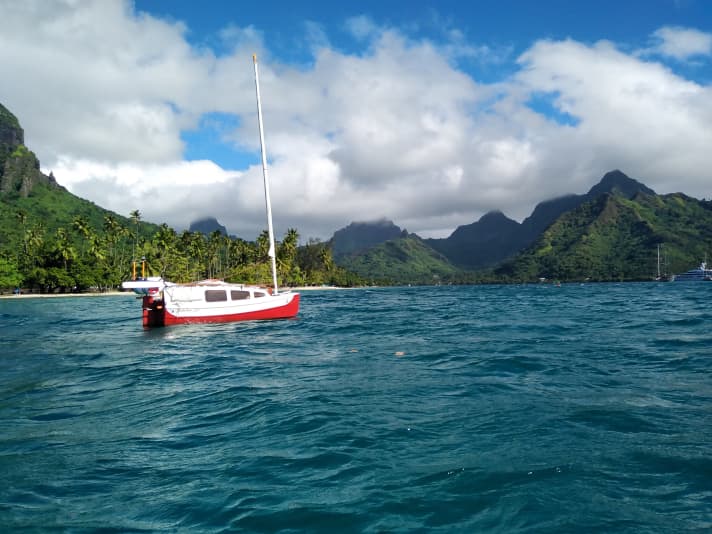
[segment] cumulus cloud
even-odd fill
[[[388,217],[407,229],[428,236],[441,236],[495,208],[521,220],[538,202],[565,193],[585,191],[607,171],[617,167],[661,192],[681,190],[696,196],[709,196],[712,102],[711,87],[687,80],[664,65],[621,50],[611,42],[585,44],[572,40],[534,42],[497,83],[483,83],[457,66],[459,60],[476,61],[489,47],[468,41],[456,28],[448,27],[436,41],[409,37],[406,31],[378,25],[362,15],[345,21],[345,29],[361,44],[357,53],[334,49],[324,28],[309,22],[304,29],[313,54],[308,66],[283,64],[271,55],[258,28],[232,22],[219,33],[220,50],[188,43],[186,24],[135,12],[130,2],[36,1],[3,3],[4,26],[0,34],[0,61],[5,71],[0,100],[22,120],[28,144],[62,184],[75,193],[122,214],[139,209],[147,221],[166,222],[180,230],[199,217],[213,215],[233,233],[252,239],[266,226],[255,110],[252,51],[261,56],[260,74],[276,234],[296,226],[303,236],[327,237],[351,221]],[[225,169],[211,161],[185,161],[181,132],[196,128],[207,113],[223,113],[237,117],[229,141],[255,157],[241,168]],[[679,39],[676,58],[699,54],[703,45],[689,45],[685,53]],[[534,98],[542,98],[551,106],[550,114],[531,105]],[[676,40],[667,33],[664,42]]]
[[[712,34],[689,28],[673,27],[668,26],[658,29],[653,33],[654,45],[648,52],[652,53],[656,53],[674,58],[678,60],[686,60],[695,56],[708,56],[712,55]]]
[[[620,51],[613,44],[603,41],[590,47],[573,41],[553,42],[542,41],[536,44],[519,59],[524,69],[516,76],[527,93],[541,91],[556,94],[555,103],[560,110],[579,119],[578,125],[563,139],[558,147],[546,142],[546,149],[558,148],[560,152],[573,154],[579,164],[587,163],[586,174],[596,167],[603,169],[618,168],[626,170],[664,192],[683,185],[686,193],[702,195],[709,193],[709,156],[704,147],[712,143],[712,133],[708,126],[712,113],[712,92],[709,87],[683,79],[661,64],[641,61]],[[537,150],[537,155],[547,155],[546,150]]]

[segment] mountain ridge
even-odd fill
[[[583,195],[570,194],[543,201],[537,204],[530,215],[520,223],[509,218],[499,210],[492,210],[473,223],[459,226],[446,238],[423,239],[424,243],[444,256],[449,263],[466,270],[476,270],[492,267],[523,250],[535,240],[561,215],[603,194],[614,193],[629,197],[639,194],[656,195],[653,190],[617,169],[608,172]],[[377,221],[352,223],[336,231],[331,239],[335,261],[347,265],[346,256],[366,253],[372,248],[408,233],[386,218]]]

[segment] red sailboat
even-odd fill
[[[273,282],[272,288],[226,282],[219,280],[206,280],[184,284],[171,283],[159,277],[145,277],[145,261],[142,265],[141,277],[138,277],[134,267],[133,279],[122,283],[123,287],[143,296],[143,326],[150,327],[186,323],[225,322],[247,320],[283,319],[298,315],[300,294],[289,291],[280,293],[277,282],[275,245],[272,218],[266,152],[264,139],[257,58],[253,56],[264,187],[269,239],[269,252]]]

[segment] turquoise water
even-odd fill
[[[712,530],[712,339],[711,284],[646,284],[397,288],[305,292],[297,320],[141,329],[140,303],[129,296],[50,299],[0,300],[0,523],[4,530],[114,531],[505,532],[699,532]]]

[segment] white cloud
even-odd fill
[[[652,53],[656,53],[674,58],[678,60],[686,60],[695,56],[708,56],[712,55],[712,34],[695,29],[687,28],[666,26],[657,30],[653,33],[654,45],[648,52]]]
[[[18,116],[26,132],[26,141],[61,183],[77,194],[124,215],[138,208],[147,220],[184,228],[196,218],[212,214],[233,233],[252,239],[264,226],[264,199],[259,165],[229,171],[207,161],[184,161],[180,131],[196,127],[205,112],[234,113],[238,125],[229,137],[242,149],[258,151],[251,53],[258,52],[276,232],[295,226],[303,236],[327,237],[350,221],[389,217],[412,232],[442,236],[458,225],[471,223],[488,210],[499,209],[521,220],[539,201],[570,192],[582,193],[607,171],[617,167],[662,193],[679,189],[696,196],[710,196],[712,99],[709,87],[686,80],[662,64],[623,52],[610,42],[586,45],[573,40],[536,42],[521,56],[516,73],[496,84],[482,84],[454,66],[460,57],[475,61],[488,48],[469,43],[463,34],[450,26],[438,43],[412,39],[399,29],[380,27],[364,16],[348,20],[347,25],[364,47],[357,53],[333,50],[322,27],[306,24],[315,55],[309,67],[291,67],[272,57],[259,29],[228,24],[219,35],[221,51],[188,44],[186,25],[135,13],[130,2],[109,1],[97,2],[1,2],[4,21],[0,37],[0,64],[4,65],[0,101]],[[529,108],[529,99],[537,94],[550,94],[557,110],[577,118],[575,125],[562,124]]]
[[[578,163],[589,162],[587,173],[597,167],[602,171],[617,167],[665,192],[678,187],[693,195],[709,195],[709,154],[705,147],[712,143],[712,133],[708,126],[712,116],[712,92],[710,88],[683,79],[661,64],[642,61],[618,50],[609,42],[600,42],[591,47],[572,41],[554,42],[543,41],[536,44],[520,58],[523,68],[516,80],[523,84],[525,93],[540,91],[559,93],[556,102],[561,110],[578,118],[581,122],[560,140],[558,146],[545,142],[544,150],[536,149],[539,156],[569,159],[572,168]],[[677,185],[669,183],[672,176],[677,177]],[[555,148],[558,153],[546,153]]]

